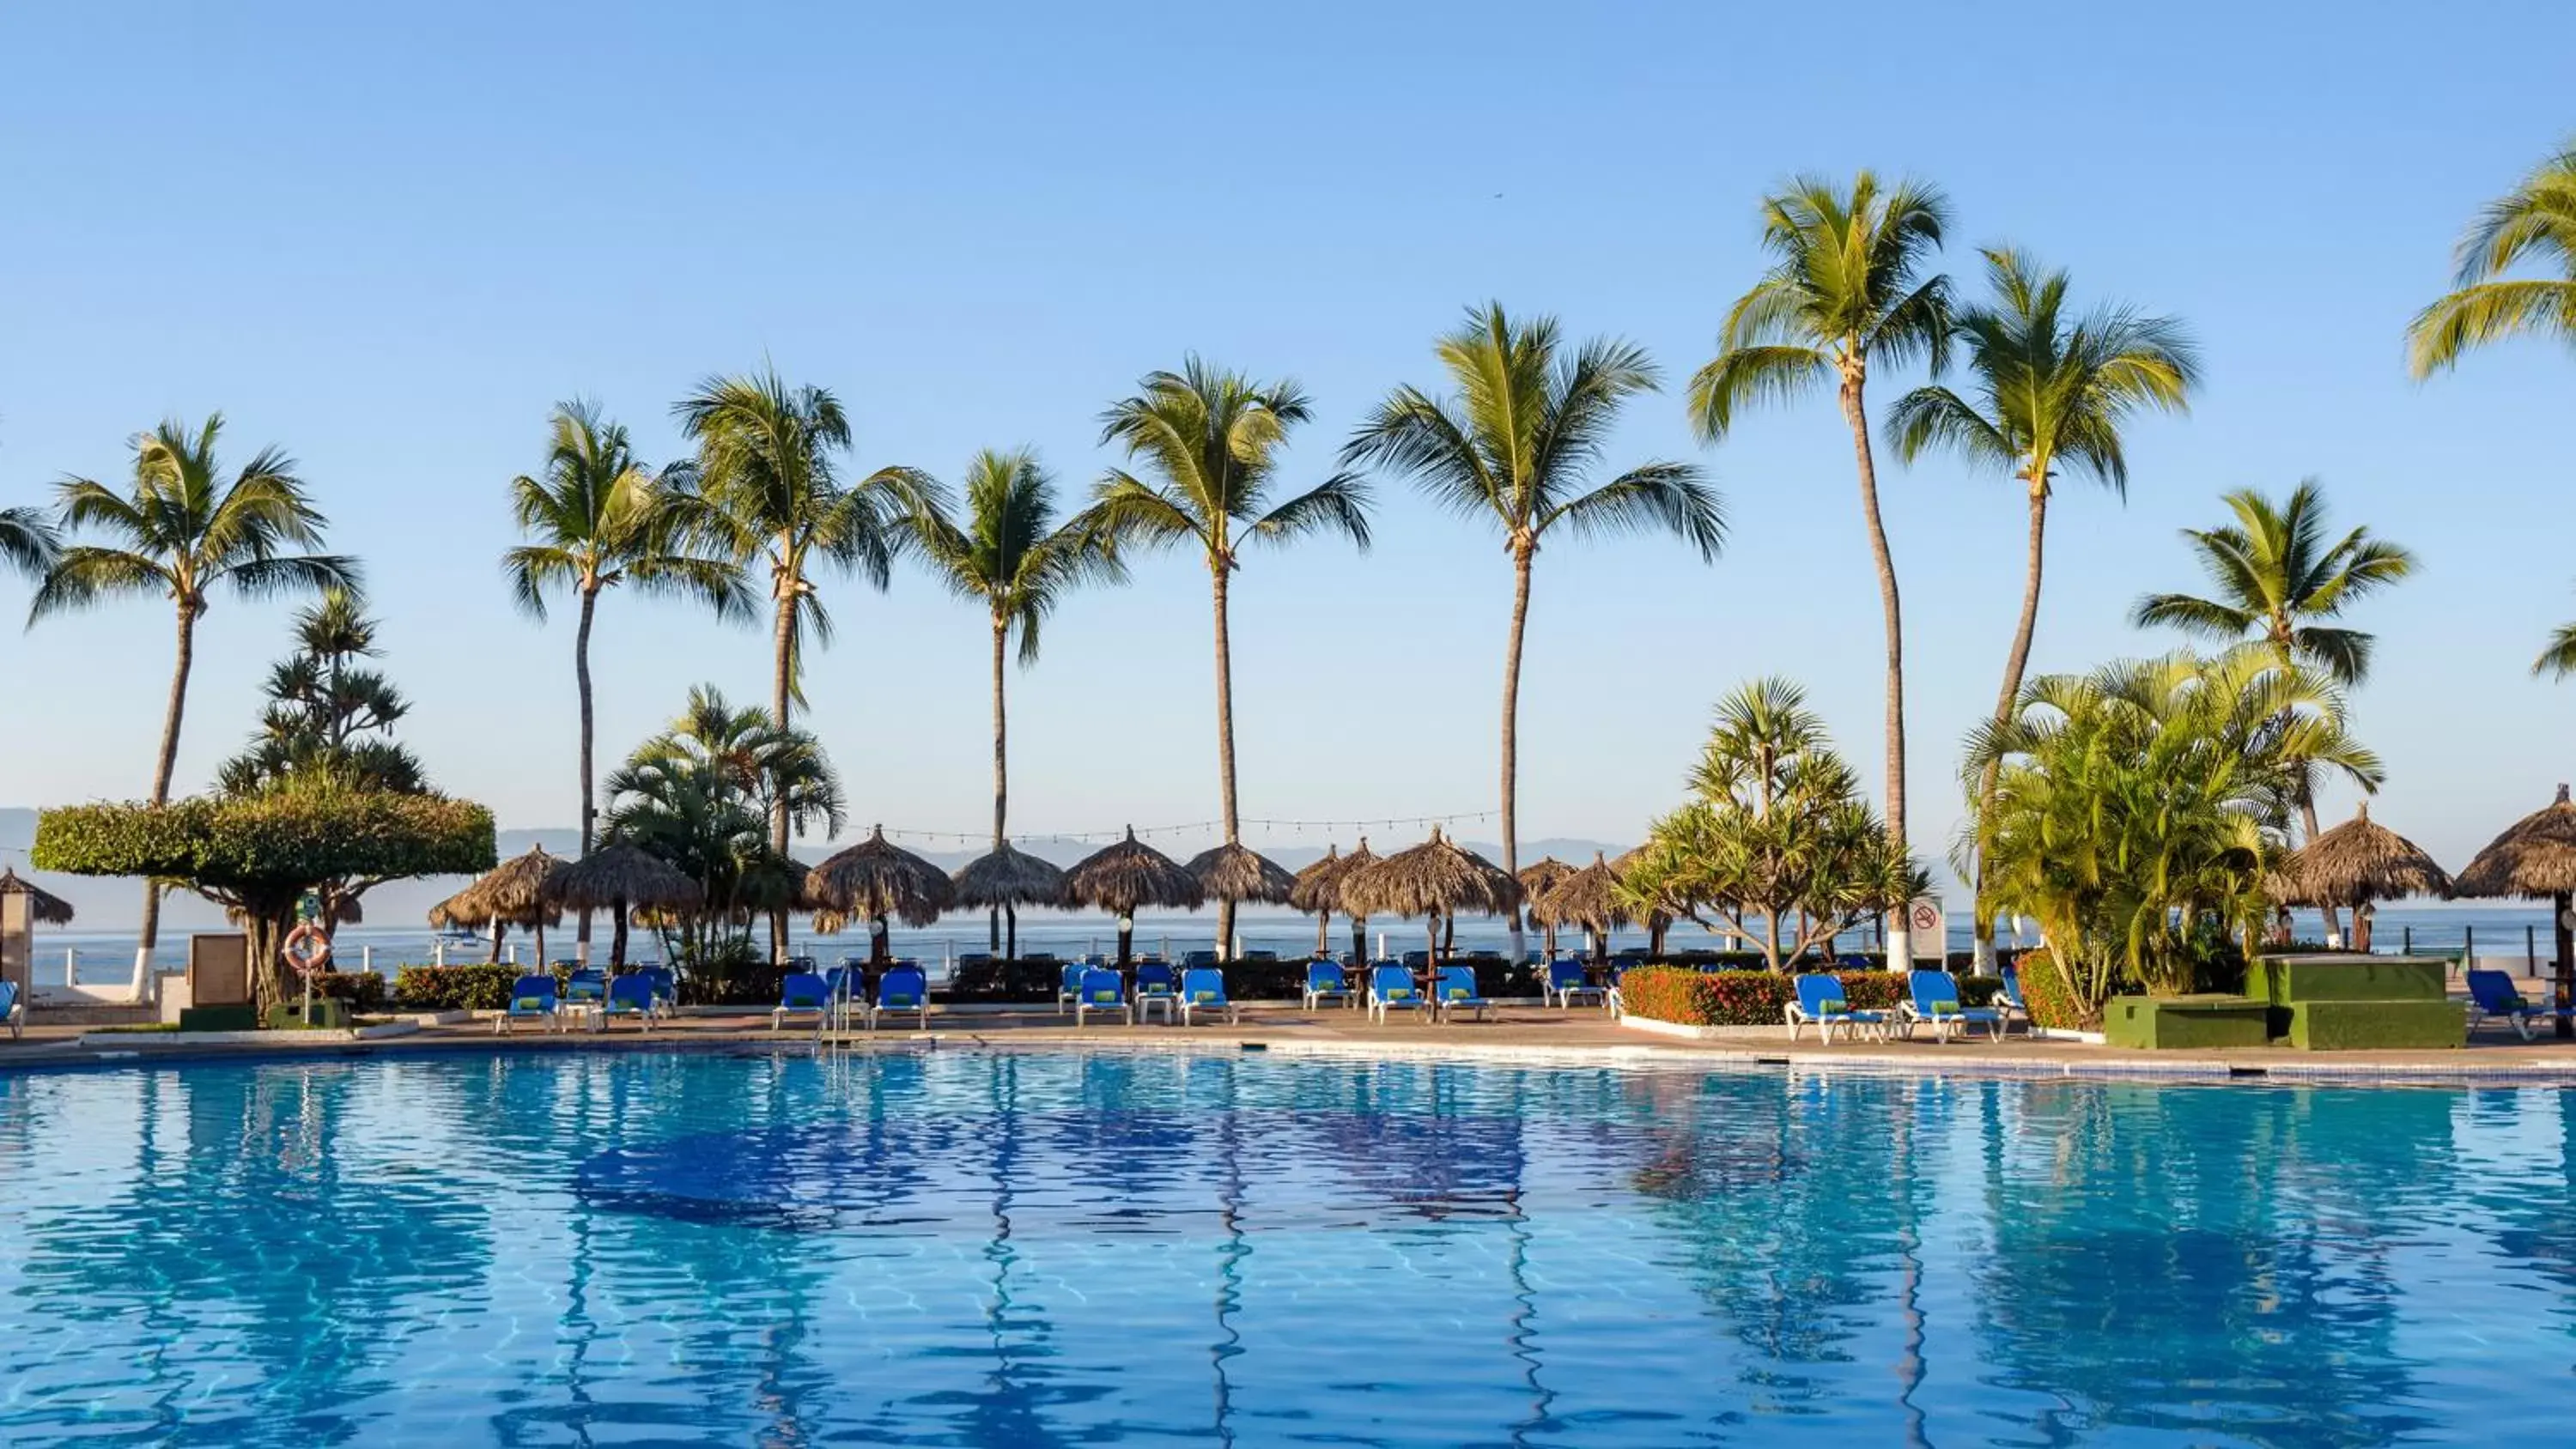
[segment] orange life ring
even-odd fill
[[[321,974],[328,966],[332,952],[330,938],[317,923],[307,921],[298,924],[288,935],[281,949],[284,958],[299,974],[308,978]]]

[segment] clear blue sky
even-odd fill
[[[1765,185],[1795,170],[1913,172],[1948,188],[1961,222],[1950,265],[1973,282],[1973,243],[2008,240],[2072,269],[2081,294],[2180,314],[2205,344],[2209,385],[2190,419],[2139,426],[2127,506],[2078,483],[2063,494],[2036,667],[2056,670],[2165,646],[2121,621],[2139,592],[2195,582],[2175,528],[2214,520],[2221,490],[2322,477],[2337,512],[2418,549],[2425,573],[2359,617],[2384,643],[2357,722],[2394,771],[2377,812],[2455,863],[2568,775],[2576,693],[2525,677],[2547,627],[2571,614],[2564,431],[2576,360],[2538,345],[2501,349],[2424,388],[2402,375],[2401,327],[2441,286],[2462,223],[2576,126],[2564,99],[2576,14],[2560,4],[2463,4],[2386,19],[2345,6],[2003,4],[1953,23],[1916,4],[1813,12],[1753,6],[757,6],[136,6],[14,6],[0,28],[0,503],[35,502],[62,472],[121,478],[127,436],[164,415],[228,414],[233,459],[274,440],[298,456],[343,548],[365,557],[393,671],[419,701],[407,735],[448,789],[490,802],[506,827],[571,823],[575,748],[567,620],[539,629],[512,613],[498,572],[505,480],[538,464],[548,406],[577,392],[603,400],[657,460],[678,449],[667,406],[705,374],[759,365],[837,389],[857,420],[860,464],[907,462],[952,477],[976,447],[1033,443],[1076,495],[1104,466],[1094,419],[1105,402],[1187,351],[1308,386],[1318,411],[1291,472],[1313,479],[1365,407],[1396,381],[1434,382],[1428,343],[1483,298],[1647,345],[1678,390],[1758,266],[1753,209]],[[1802,678],[1868,779],[1878,775],[1878,622],[1844,435],[1827,399],[1759,417],[1703,453],[1671,393],[1633,411],[1614,458],[1700,457],[1727,494],[1734,542],[1714,569],[1664,541],[1556,546],[1540,559],[1523,709],[1523,834],[1631,839],[1674,798],[1713,699],[1756,673]],[[1247,816],[1406,815],[1490,807],[1508,566],[1491,535],[1387,488],[1372,555],[1321,542],[1250,560],[1234,604],[1242,788]],[[1215,795],[1205,571],[1177,554],[1065,609],[1015,693],[1014,826],[1031,832],[1210,818]],[[828,594],[843,631],[807,686],[861,821],[973,831],[988,812],[983,621],[915,573],[881,596],[844,583]],[[1909,606],[1917,841],[1938,856],[1957,817],[1956,740],[1991,699],[2018,593],[2021,503],[2000,480],[1887,462],[1884,493]],[[49,804],[145,791],[170,656],[168,610],[146,600],[0,637],[0,803]],[[766,639],[645,600],[611,598],[598,628],[602,753],[614,759],[703,680],[761,698]],[[206,620],[179,779],[195,788],[248,731],[286,609],[223,601]]]

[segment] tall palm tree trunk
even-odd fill
[[[588,653],[597,597],[595,589],[585,587],[582,593],[576,636],[575,662],[579,703],[580,851],[586,858],[595,846],[594,696]],[[586,907],[578,916],[576,957],[587,964],[592,936],[592,914]],[[612,955],[622,957],[623,919],[620,915],[618,948]]]
[[[1900,594],[1881,514],[1864,402],[1864,375],[1856,366],[1845,369],[1839,397],[1842,409],[1853,435],[1862,505],[1882,600],[1886,646],[1885,805],[1889,837],[1900,855],[1906,849],[1906,756],[1903,684],[1903,651]],[[1907,902],[1888,914],[1887,965],[1901,971],[1910,967],[1912,948]]]
[[[149,802],[156,807],[167,805],[193,661],[193,630],[202,609],[191,600],[179,604],[174,671],[165,712],[165,720]],[[138,945],[130,986],[131,1001],[147,1005],[153,986],[151,960],[157,941],[160,895],[157,883],[146,880]]]
[[[1366,917],[1353,916],[1351,920],[1352,957],[1355,963],[1365,967],[1370,959],[1367,949],[1366,934]]]
[[[1225,844],[1239,844],[1234,734],[1232,727],[1228,603],[1230,561],[1219,559],[1213,574],[1213,602],[1222,825]],[[1227,900],[1220,902],[1217,925],[1217,951],[1220,961],[1231,957],[1237,903]]]
[[[782,572],[776,585],[777,611],[774,630],[773,715],[781,729],[791,726],[793,667],[796,642],[796,609],[798,598],[794,580]],[[782,792],[771,808],[771,846],[776,853],[785,857],[789,841],[788,804]],[[770,912],[770,944],[772,964],[784,964],[788,954],[788,920],[784,907]]]
[[[1523,538],[1513,541],[1514,595],[1504,671],[1500,744],[1500,800],[1503,873],[1517,881],[1516,717],[1518,692],[1535,541]],[[1517,902],[1508,913],[1509,960],[1517,966],[1524,954],[1523,920]]]
[[[2027,670],[2042,589],[2044,566],[2044,541],[2048,488],[2044,477],[2030,485],[2025,588],[2015,635],[2009,653],[1993,720],[1999,728],[2010,720]],[[1974,970],[1977,974],[1994,975],[1994,918],[1985,898],[1986,867],[1980,855],[1973,887]],[[1992,797],[1998,768],[1990,762],[1981,774],[1978,795],[1980,809]]]
[[[991,670],[993,710],[993,779],[994,793],[992,846],[996,852],[1006,844],[1007,775],[1006,749],[1005,660],[1008,619],[997,612],[993,620]],[[996,904],[989,913],[990,949],[999,951],[1003,945],[1001,930],[1001,908]]]

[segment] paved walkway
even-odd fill
[[[907,1024],[832,1038],[834,1048],[895,1051],[928,1045],[1003,1048],[1232,1049],[1516,1059],[1594,1057],[1605,1060],[1806,1065],[1969,1074],[2238,1078],[2495,1079],[2576,1082],[2576,1043],[2544,1039],[2528,1044],[2497,1023],[2475,1032],[2466,1050],[2314,1053],[2282,1048],[2156,1053],[2012,1035],[1999,1044],[1979,1038],[1937,1044],[1926,1031],[1909,1040],[1819,1043],[1812,1034],[1792,1043],[1783,1027],[1728,1028],[1693,1041],[1614,1024],[1598,1009],[1504,1008],[1488,1021],[1433,1025],[1414,1017],[1372,1026],[1360,1011],[1264,1005],[1247,1006],[1238,1025],[1207,1021],[1188,1027],[1093,1022],[1079,1029],[1047,1007],[934,1012],[927,1029]],[[187,1054],[449,1050],[815,1049],[818,1037],[810,1026],[771,1031],[767,1013],[692,1012],[644,1032],[629,1023],[555,1033],[524,1027],[511,1035],[495,1035],[489,1018],[423,1025],[405,1034],[365,1042],[264,1032],[256,1042],[217,1044],[166,1032],[100,1033],[95,1028],[36,1026],[17,1044],[0,1040],[0,1066]]]

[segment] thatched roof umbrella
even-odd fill
[[[1327,956],[1326,933],[1331,915],[1338,910],[1350,916],[1352,932],[1352,961],[1364,966],[1368,959],[1365,936],[1366,914],[1349,911],[1343,897],[1343,888],[1354,873],[1380,860],[1370,848],[1364,835],[1349,855],[1339,855],[1337,846],[1328,849],[1328,855],[1298,872],[1289,900],[1291,906],[1318,914],[1317,956]]]
[[[1133,913],[1146,906],[1195,910],[1204,904],[1205,894],[1197,876],[1161,852],[1137,840],[1131,825],[1124,840],[1095,853],[1066,870],[1064,902],[1069,906],[1094,908],[1112,912],[1118,917],[1118,965],[1127,966],[1132,953]]]
[[[2571,895],[2576,895],[2576,804],[2571,804],[2569,785],[2560,784],[2553,804],[2519,821],[2497,837],[2453,879],[2454,895],[2476,898],[2547,897],[2552,901],[2556,968],[2556,1004],[2561,1010],[2576,1004],[2576,922],[2571,916]],[[2563,1015],[2557,1018],[2557,1034],[2561,1039],[2576,1037],[2576,1023]]]
[[[74,919],[74,908],[65,900],[18,876],[12,867],[0,867],[0,895],[19,895],[27,898],[31,919],[37,923],[58,926],[70,925]]]
[[[1621,898],[1619,874],[1598,851],[1593,865],[1570,872],[1531,904],[1533,916],[1556,926],[1582,926],[1593,933],[1596,962],[1607,963],[1608,937],[1611,929],[1635,923],[1634,911]]]
[[[956,888],[948,874],[933,863],[886,841],[881,824],[873,828],[869,839],[833,855],[812,871],[812,897],[828,908],[871,922],[871,965],[882,965],[890,960],[888,917],[900,916],[908,925],[925,928],[956,903]]]
[[[1063,899],[1065,873],[1060,867],[1005,843],[956,871],[952,877],[958,906],[996,910],[1007,916],[1007,935],[1000,945],[1006,959],[1017,959],[1016,910],[1019,905],[1054,905]]]
[[[1199,882],[1207,899],[1231,904],[1250,902],[1278,904],[1291,900],[1296,878],[1276,863],[1236,842],[1218,845],[1193,857],[1185,867]],[[1217,944],[1220,958],[1232,958],[1236,943],[1221,939]]]
[[[1436,825],[1429,840],[1352,873],[1343,884],[1344,909],[1367,915],[1425,916],[1427,940],[1436,965],[1439,958],[1441,922],[1462,910],[1499,913],[1515,909],[1519,900],[1517,881],[1491,863],[1447,840]]]
[[[477,931],[490,930],[490,962],[500,962],[505,931],[512,926],[524,929],[560,926],[561,912],[531,909],[516,915],[494,915],[473,898],[474,888],[470,886],[431,907],[427,915],[428,923],[436,929],[462,928]]]
[[[546,880],[565,862],[539,846],[500,864],[443,904],[455,907],[455,919],[528,925],[534,932],[537,967],[546,968],[544,933],[556,912],[542,897]]]
[[[1532,924],[1539,926],[1543,932],[1542,954],[1547,959],[1554,959],[1557,947],[1557,920],[1542,915],[1541,903],[1547,891],[1574,872],[1574,867],[1550,855],[1522,868],[1518,874],[1519,887]]]
[[[2429,855],[2411,841],[2370,820],[2366,800],[2359,805],[2354,819],[2320,834],[2295,853],[2282,869],[2299,899],[2323,906],[2349,906],[2354,912],[2353,950],[2369,952],[2376,901],[2418,895],[2449,895],[2452,879]]]
[[[613,923],[609,970],[612,975],[624,968],[630,916],[632,910],[687,911],[704,903],[700,884],[679,870],[629,842],[603,845],[580,859],[560,867],[549,877],[542,896],[546,903],[575,911],[608,910]]]

